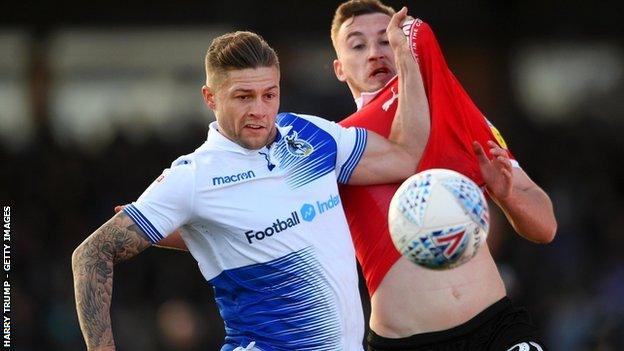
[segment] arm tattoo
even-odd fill
[[[115,350],[112,332],[110,315],[113,281],[113,264],[129,259],[149,247],[150,243],[142,232],[125,213],[120,212],[99,228],[80,245],[74,252],[72,256],[72,266],[74,281],[74,287],[76,304],[80,325],[88,350]]]

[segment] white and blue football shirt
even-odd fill
[[[226,337],[222,350],[230,350],[254,342],[258,350],[361,350],[364,327],[354,250],[338,191],[337,182],[346,183],[360,159],[366,146],[367,133],[364,129],[343,127],[318,117],[283,113],[276,118],[277,137],[273,144],[258,150],[245,149],[219,133],[216,121],[211,124],[206,142],[193,153],[179,158],[132,204],[124,210],[154,243],[181,226],[182,236],[205,278],[214,286],[216,302],[225,325]]]

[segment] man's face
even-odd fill
[[[214,111],[219,127],[219,132],[234,142],[245,148],[253,150],[260,149],[273,141],[276,134],[275,121],[279,106],[279,95],[280,91],[279,84],[280,73],[276,66],[227,71],[227,78],[215,89],[204,86],[202,92],[205,102]]]
[[[382,88],[396,73],[393,53],[387,38],[386,29],[391,17],[381,13],[374,13],[357,16],[344,22],[339,29],[336,39],[337,60],[334,61],[334,69],[337,77],[340,81],[347,82],[353,94],[357,98],[363,92],[373,92]]]

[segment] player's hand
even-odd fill
[[[397,50],[404,49],[409,50],[408,42],[406,39],[406,35],[403,28],[403,24],[408,17],[407,14],[407,7],[403,7],[400,11],[394,14],[391,19],[386,30],[387,35],[390,45],[393,50]]]
[[[488,193],[497,200],[503,200],[512,195],[513,171],[512,165],[507,152],[493,141],[488,141],[489,151],[491,159],[487,157],[485,152],[481,145],[477,142],[473,140],[473,149],[476,155],[484,181],[485,181]]]

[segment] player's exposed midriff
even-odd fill
[[[376,292],[371,297],[372,311],[370,321],[371,329],[381,336],[393,338],[400,338],[422,333],[448,329],[464,323],[505,296],[505,288],[488,248],[484,245],[472,260],[461,266],[451,270],[439,271],[418,267],[403,257],[398,260],[387,273]]]

